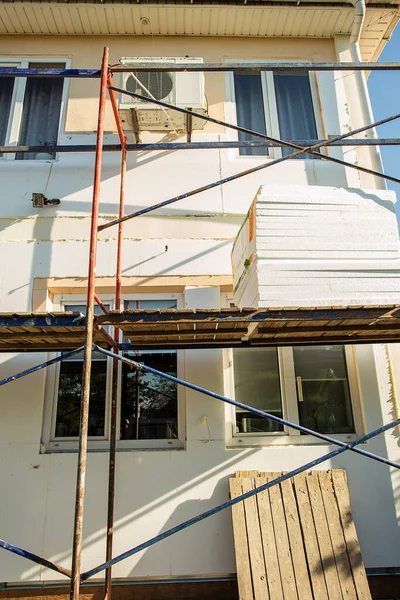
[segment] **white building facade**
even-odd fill
[[[393,195],[380,178],[326,161],[300,156],[125,223],[121,293],[125,308],[221,308],[235,303],[231,256],[233,242],[260,187],[274,199],[269,205],[266,247],[268,268],[279,272],[279,294],[273,283],[264,300],[247,295],[247,304],[296,306],[293,280],[305,262],[309,273],[337,272],[326,288],[346,299],[344,304],[395,303],[398,292],[399,245]],[[32,3],[1,3],[0,66],[27,68],[51,66],[79,69],[99,68],[104,45],[110,47],[110,65],[125,57],[162,59],[194,57],[208,63],[277,61],[345,62],[358,59],[356,11],[352,5],[330,2],[301,5],[134,4]],[[130,370],[120,367],[119,384],[114,555],[228,499],[228,478],[238,470],[288,471],[329,451],[331,446],[233,410],[214,399],[144,378],[139,429],[135,429],[137,383]],[[364,345],[232,351],[215,349],[141,353],[140,360],[199,385],[341,439],[352,440],[397,418],[399,348],[395,346]],[[94,153],[49,153],[5,154],[0,158],[2,180],[0,244],[0,311],[7,312],[85,310]],[[70,568],[77,452],[81,356],[1,387],[0,454],[0,537]],[[363,74],[343,71],[295,73],[279,72],[211,72],[204,75],[204,104],[210,116],[282,139],[321,140],[366,125],[372,117]],[[99,82],[95,79],[9,78],[0,80],[0,145],[95,144]],[[126,214],[284,155],[286,148],[256,148],[129,152],[126,180]],[[235,574],[231,512],[227,510],[113,567],[115,581],[202,579],[219,580]],[[398,473],[348,452],[325,466],[347,470],[353,512],[366,568],[397,568],[400,563]],[[94,356],[82,570],[90,569],[105,560],[111,363],[98,355]],[[359,47],[363,60],[376,60],[398,19],[398,6],[378,3],[368,5]],[[3,551],[0,560],[0,581],[16,586],[66,582],[64,577]],[[116,227],[99,234],[96,292],[107,308],[113,308],[116,262]],[[107,222],[118,214],[120,153],[104,154],[99,222]],[[335,147],[320,151],[338,159],[381,170],[378,148]],[[319,232],[341,202],[352,207],[352,224],[340,241]],[[42,353],[1,354],[1,379],[54,356]],[[399,433],[396,429],[367,443],[370,451],[397,461]],[[210,122],[192,134],[193,142],[237,140],[238,133]],[[166,131],[141,131],[142,142],[186,141],[186,135],[169,126]],[[107,103],[105,143],[118,144],[111,108]],[[60,199],[60,204],[34,209],[31,199],[33,192]],[[357,288],[345,277],[347,271],[361,271],[371,284]],[[309,281],[297,282],[306,306],[308,285],[312,307],[317,294]],[[300,237],[298,211],[307,212]],[[124,82],[115,74],[116,87]]]

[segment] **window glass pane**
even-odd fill
[[[138,376],[135,371],[124,364],[122,368],[121,403],[121,440],[136,439],[174,439],[178,438],[177,423],[177,384],[154,374],[142,372]],[[156,353],[147,352],[145,356],[130,356],[135,360],[146,365],[175,376],[177,375],[177,357],[176,352],[164,352],[160,351]],[[124,352],[125,356],[130,354]]]
[[[302,74],[285,72],[274,72],[274,81],[280,134],[280,138],[287,141],[294,140],[317,139],[317,134],[309,77],[307,73]],[[292,154],[294,150],[282,147],[283,156]],[[299,155],[299,159],[312,158],[310,154]]]
[[[80,407],[82,384],[83,351],[60,362],[60,368],[55,433],[55,437],[79,437]],[[107,358],[99,352],[92,353],[91,388],[89,410],[89,436],[104,436],[105,432],[106,381],[107,375]],[[64,310],[86,313],[86,305],[67,305]],[[102,314],[99,307],[95,305],[95,314]]]
[[[0,145],[5,145],[8,124],[9,120],[11,104],[14,86],[15,77],[6,77],[4,78],[0,78]]]
[[[80,404],[82,387],[82,355],[79,360],[62,361],[60,371],[59,388],[57,410],[56,430],[55,433],[56,437],[79,437]],[[107,364],[105,360],[92,361],[90,402],[89,409],[89,436],[104,436],[105,408],[106,370]]]
[[[278,357],[276,348],[265,348],[261,349],[233,349],[234,387],[235,399],[240,402],[282,418],[282,405],[279,374]],[[242,409],[236,409],[236,423],[237,431],[241,433],[274,432],[283,430],[282,426],[270,420],[262,418]]]
[[[23,105],[23,109],[19,142],[20,145],[34,145],[53,146],[57,143],[60,114],[64,79],[55,77],[43,78],[39,77],[37,78],[27,78]],[[29,153],[17,154],[16,160],[31,159],[43,159],[43,160],[55,158],[55,152],[50,152],[43,151],[39,153]],[[32,68],[48,67],[49,68],[65,68],[64,64],[34,64],[28,65]]]
[[[176,384],[161,377],[150,373],[141,372],[138,377],[135,371],[127,365],[123,363],[122,368],[121,397],[121,440],[140,439],[176,439],[178,435],[178,392]],[[160,350],[130,351],[124,352],[124,356],[166,373],[177,376],[177,351]],[[159,300],[136,300],[125,302],[126,310],[145,309],[163,309],[176,308],[176,299]]]
[[[131,300],[125,302],[125,310],[132,310],[141,309],[145,310],[156,309],[172,309],[176,308],[176,299],[171,299],[159,300],[155,299],[153,300]]]
[[[237,117],[237,124],[242,127],[258,132],[256,133],[266,134],[265,116],[261,80],[260,74],[246,74],[234,73],[235,94]],[[268,148],[239,148],[240,155],[268,155]],[[238,137],[240,141],[256,141],[261,139],[246,133],[238,132]]]
[[[293,348],[293,352],[297,387],[300,424],[304,426],[322,433],[349,433],[354,432],[354,426],[344,348],[340,345],[315,347],[303,346]]]

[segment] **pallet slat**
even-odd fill
[[[352,515],[346,475],[344,471],[335,469],[332,473],[332,479],[334,486],[336,496],[338,500],[338,505],[343,532],[346,541],[346,545],[354,581],[356,587],[359,600],[371,600],[371,595],[362,558],[356,531]]]
[[[258,600],[262,598],[273,600],[372,600],[368,584],[350,508],[350,501],[345,472],[340,470],[303,473],[259,493],[232,508],[239,593],[240,600]],[[255,471],[238,471],[235,479],[230,479],[231,496],[236,497],[265,483],[274,481],[281,473],[259,473]]]
[[[243,502],[240,502],[232,507],[234,540],[236,557],[241,566],[240,571],[238,571],[239,600],[248,600],[253,597],[253,592],[250,565],[247,542],[247,535]],[[239,479],[231,478],[229,481],[231,498],[236,498],[242,494],[242,485]]]

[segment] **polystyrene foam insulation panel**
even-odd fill
[[[239,306],[249,306],[249,302],[256,298],[256,306],[264,307],[291,306],[313,306],[397,303],[400,292],[400,247],[397,221],[394,209],[395,195],[392,191],[350,189],[315,186],[262,186],[255,198],[236,238],[232,252],[235,303]]]

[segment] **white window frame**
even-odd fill
[[[23,109],[23,104],[25,93],[27,77],[15,77],[14,85],[6,134],[5,145],[10,146],[17,146],[20,133]],[[52,57],[34,56],[32,57],[20,57],[12,59],[8,57],[0,57],[0,67],[28,69],[31,63],[48,63],[50,69],[52,64],[65,63],[65,69],[71,68],[71,60],[63,57]],[[63,78],[64,83],[61,104],[57,138],[59,143],[61,143],[65,128],[66,113],[69,83],[69,78]],[[33,159],[27,159],[17,162],[26,163],[39,163],[54,162],[58,160],[58,154],[53,158],[48,158],[43,160]],[[17,154],[7,153],[0,157],[1,160],[15,160]]]
[[[228,447],[255,447],[275,445],[299,445],[330,444],[325,441],[310,435],[300,435],[299,431],[285,426],[283,432],[247,433],[236,433],[236,420],[235,407],[227,404],[225,409],[226,427],[226,443]],[[299,424],[298,407],[298,400],[294,366],[293,347],[277,347],[283,415],[283,419]],[[352,441],[364,434],[361,397],[354,346],[344,345],[350,397],[354,423],[355,432],[346,434],[325,434],[328,436],[347,443]],[[228,396],[234,399],[234,378],[232,349],[224,350],[224,381]]]
[[[41,453],[70,452],[78,452],[78,438],[56,437],[55,435],[60,367],[60,362],[47,368],[41,447]],[[117,451],[184,449],[186,440],[186,389],[179,385],[177,389],[178,423],[178,439],[124,440],[119,439],[119,429],[117,425]],[[107,385],[106,392],[104,436],[88,436],[88,451],[109,451],[110,429],[110,408],[112,389],[112,359],[107,357]],[[121,302],[137,300],[176,300],[178,308],[183,308],[183,295],[176,293],[160,293],[156,294],[126,294],[121,296]],[[63,311],[65,304],[69,306],[86,304],[86,296],[64,294],[55,297],[53,301],[53,311]],[[177,369],[178,377],[184,378],[185,355],[183,350],[177,350]],[[120,361],[119,366],[117,418],[117,423],[120,423],[121,407],[120,401],[122,364]],[[103,304],[114,308],[114,299],[108,296],[100,296]],[[60,353],[49,353],[48,359],[58,357]]]
[[[263,98],[264,112],[267,135],[278,139],[282,139],[280,133],[273,71],[261,71],[260,75]],[[237,125],[237,117],[234,78],[234,72],[226,72],[225,76],[226,94],[225,113],[227,122]],[[319,95],[317,81],[315,72],[311,71],[309,74],[309,78],[313,109],[318,138],[324,138],[324,131],[321,110],[321,100]],[[268,155],[240,155],[239,148],[231,150],[231,158],[247,159],[254,160],[263,161],[282,157],[282,151],[280,147],[268,148]],[[227,63],[233,62],[238,63],[259,63],[261,59],[233,59],[231,58],[226,60]],[[227,136],[229,140],[238,141],[238,132],[232,129],[227,129]],[[277,59],[273,59],[275,63],[297,62]],[[310,159],[310,155],[305,154],[302,160]],[[266,62],[270,59],[265,59]]]

